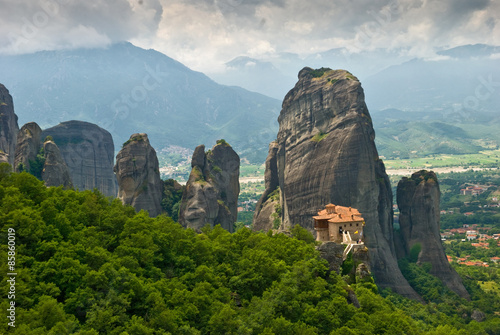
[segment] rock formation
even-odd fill
[[[451,266],[448,261],[441,242],[439,220],[440,222],[440,211],[439,207],[440,199],[440,191],[438,181],[434,172],[423,170],[413,174],[410,178],[404,178],[398,183],[397,192],[397,201],[400,212],[400,225],[401,247],[397,249],[399,257],[404,257],[409,255],[411,249],[415,247],[420,249],[417,263],[429,263],[432,265],[430,273],[442,280],[445,285],[460,296],[469,300],[470,297],[464,286],[460,277]]]
[[[320,252],[320,256],[324,259],[329,263],[329,270],[334,271],[339,275],[343,261],[344,246],[331,241],[329,242],[325,242],[315,248]]]
[[[46,186],[61,186],[61,185],[65,188],[72,188],[72,184],[70,176],[69,170],[63,158],[57,145],[51,140],[46,140],[43,145],[43,151],[45,160],[42,173],[42,179],[45,183]]]
[[[183,226],[194,229],[198,231],[207,224],[214,226],[219,224],[228,231],[233,232],[234,228],[233,226],[237,218],[237,201],[239,193],[239,173],[240,159],[236,152],[223,140],[219,140],[212,149],[205,153],[205,146],[201,145],[196,148],[193,154],[192,161],[192,170],[183,195],[180,207],[179,217],[179,221]]]
[[[105,195],[110,196],[116,196],[117,192],[117,187],[116,178],[113,172],[114,150],[113,140],[110,133],[96,125],[91,123],[80,121],[67,121],[51,128],[47,129],[42,132],[42,140],[47,136],[51,136],[59,148],[63,158],[69,169],[71,179],[75,188],[82,190],[92,190],[96,188]]]
[[[279,147],[277,141],[272,141],[269,146],[269,152],[265,164],[265,190],[258,202],[257,202],[253,220],[253,229],[257,231],[263,230],[267,231],[273,228],[273,220],[276,219],[271,217],[275,212],[276,206],[279,206],[279,193],[274,197],[269,196],[274,192],[277,192],[279,185],[277,165],[277,153]]]
[[[388,288],[404,296],[420,300],[418,294],[411,288],[398,267],[393,243],[392,210],[392,192],[383,162],[379,159],[374,140],[375,136],[370,115],[365,104],[363,90],[359,81],[349,72],[342,70],[318,69],[303,68],[299,73],[299,79],[296,85],[285,97],[278,120],[279,124],[277,158],[277,174],[270,179],[277,179],[281,192],[281,204],[282,228],[288,229],[297,223],[313,232],[313,216],[328,203],[357,208],[362,214],[366,222],[364,239],[370,253],[370,266],[377,283],[381,289]],[[268,199],[263,198],[259,203],[264,203]]]
[[[15,157],[14,168],[16,172],[26,171],[30,173],[31,167],[31,162],[35,161],[41,147],[41,137],[42,131],[38,124],[34,122],[30,122],[22,126],[18,133],[17,138],[17,143],[15,153]]]
[[[368,282],[372,280],[370,272],[366,264],[364,263],[360,263],[356,268],[355,274],[356,278],[356,282],[359,283],[364,282]]]
[[[132,135],[128,141],[124,143],[122,148],[116,157],[116,164],[114,168],[118,182],[118,196],[124,204],[132,205],[137,211],[142,210],[148,211],[151,217],[158,216],[162,212],[161,203],[163,188],[163,183],[160,177],[159,165],[155,150],[150,144],[147,134],[143,133],[137,133]]]
[[[7,89],[4,85],[0,84],[0,152],[3,161],[7,160],[7,162],[13,166],[15,157],[15,148],[17,140],[17,136],[19,129],[17,121],[18,120],[17,116],[14,112],[13,100]]]
[[[8,163],[9,165],[9,155],[3,152],[0,152],[0,163]]]

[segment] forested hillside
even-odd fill
[[[201,234],[184,228],[167,216],[151,218],[144,212],[136,213],[132,207],[123,205],[118,199],[108,198],[96,191],[79,192],[60,188],[46,188],[43,183],[27,173],[11,174],[6,163],[0,166],[0,206],[1,258],[6,261],[8,253],[7,238],[9,228],[15,230],[15,300],[15,327],[8,326],[5,316],[0,324],[0,333],[27,334],[336,334],[499,334],[500,322],[494,313],[499,296],[493,295],[487,301],[481,289],[474,288],[472,303],[452,295],[440,296],[438,301],[425,305],[402,298],[389,292],[379,293],[371,278],[363,280],[348,275],[354,264],[344,265],[344,276],[329,272],[327,262],[320,258],[311,234],[296,226],[290,235],[253,232],[245,227],[232,234],[219,227],[205,228]],[[10,307],[6,298],[10,287],[4,276],[0,285],[3,314]],[[486,314],[486,321],[479,323],[470,319],[471,312],[480,306]],[[425,270],[410,261],[408,273],[425,278]],[[12,271],[3,260],[0,267],[3,276]],[[436,282],[420,281],[430,289]]]

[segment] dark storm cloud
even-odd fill
[[[341,47],[347,48],[352,52],[377,48],[407,48],[412,56],[431,55],[436,47],[481,43],[500,44],[499,28],[497,24],[500,14],[499,1],[437,0],[312,0],[308,1],[294,0],[161,0],[164,7],[164,16],[155,42],[147,46],[155,47],[199,70],[211,71],[219,65],[241,55],[264,59],[270,59],[285,51],[303,55]]]
[[[452,1],[445,1],[440,6],[438,1],[433,8],[437,9],[433,12],[429,11],[428,13],[429,17],[433,17],[436,30],[440,32],[444,32],[467,23],[468,21],[475,12],[487,9],[490,4],[490,0],[479,0],[475,1],[463,0],[454,0]]]
[[[63,47],[93,46],[154,34],[161,19],[163,9],[158,0],[144,0],[138,1],[116,0],[107,1],[103,0],[82,1],[72,0],[41,0],[37,1],[25,0],[2,0],[0,35],[1,51],[14,53],[21,52],[29,52],[44,49],[55,49]]]
[[[427,54],[437,47],[479,43],[500,44],[500,28],[498,23],[500,12],[500,1],[478,0],[304,0],[109,0],[0,0],[0,52],[29,52],[37,50],[106,45],[115,41],[128,40],[142,47],[154,48],[167,54],[196,69],[204,71],[214,69],[235,57],[243,55],[259,58],[273,57],[284,52],[289,52],[303,55],[341,47],[349,48],[351,52],[377,48],[410,48],[415,55]]]

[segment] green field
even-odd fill
[[[240,168],[240,178],[245,177],[264,177],[265,169],[265,165],[263,164],[258,165],[256,164],[249,164],[251,165],[245,164],[247,165],[241,165]]]
[[[475,154],[453,155],[450,154],[434,155],[428,157],[408,159],[384,160],[384,163],[387,169],[425,168],[448,167],[456,167],[461,166],[468,170],[469,167],[492,168],[499,167],[500,155],[500,150],[485,150]]]

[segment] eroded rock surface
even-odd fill
[[[42,131],[42,139],[51,136],[59,148],[61,154],[69,169],[70,174],[74,187],[80,190],[92,190],[96,188],[105,195],[110,196],[116,196],[117,192],[117,185],[116,178],[113,172],[114,152],[114,145],[112,137],[110,133],[104,129],[94,124],[81,121],[67,121],[48,129]]]
[[[9,165],[9,155],[3,152],[0,152],[0,163],[8,163]]]
[[[41,148],[41,138],[42,130],[37,123],[31,122],[22,126],[18,133],[17,138],[17,143],[15,153],[15,160],[14,165],[16,173],[17,172],[25,171],[30,172],[31,170],[31,162],[34,162]]]
[[[128,141],[124,143],[123,147],[116,157],[116,164],[114,168],[117,178],[119,187],[118,196],[124,204],[132,205],[137,211],[146,209],[151,217],[158,216],[162,212],[161,203],[163,188],[163,183],[160,177],[159,165],[156,152],[149,142],[147,134],[141,133],[132,134]]]
[[[0,84],[0,151],[3,161],[7,161],[13,167],[15,158],[15,149],[17,141],[17,136],[19,129],[17,122],[18,118],[14,111],[13,99],[8,90],[4,85]]]
[[[329,242],[325,242],[315,248],[320,252],[320,256],[324,259],[329,263],[329,270],[337,273],[339,275],[343,261],[344,246],[331,241]]]
[[[44,141],[43,148],[44,156],[45,160],[42,173],[42,179],[45,183],[46,186],[62,186],[65,188],[72,188],[72,183],[70,175],[69,170],[63,158],[57,145],[51,140]]]
[[[179,216],[179,221],[183,226],[194,229],[198,231],[207,224],[214,226],[219,224],[225,229],[231,232],[234,232],[234,224],[237,218],[237,202],[240,188],[239,185],[239,175],[240,159],[236,152],[225,141],[220,140],[213,148],[206,153],[204,144],[199,146],[195,149],[192,159],[192,170],[181,202]]]
[[[274,197],[269,197],[273,192],[277,192],[277,188],[279,187],[279,183],[277,165],[277,154],[279,147],[277,142],[274,141],[270,143],[268,155],[265,164],[265,190],[261,197],[257,203],[253,219],[253,229],[257,231],[263,230],[267,231],[274,228],[273,223],[274,218],[272,216],[275,212],[275,208],[279,203],[279,194]]]
[[[410,178],[404,178],[398,183],[397,192],[397,201],[400,212],[400,224],[401,246],[398,250],[398,254],[402,257],[408,256],[411,249],[415,247],[420,249],[417,263],[429,263],[432,265],[430,273],[442,280],[445,285],[460,296],[469,300],[470,297],[464,286],[460,277],[457,273],[451,266],[448,261],[441,242],[440,229],[440,211],[439,207],[440,199],[440,192],[438,180],[434,172],[423,170],[413,174]]]
[[[355,274],[356,276],[356,280],[358,283],[361,282],[368,282],[372,280],[371,277],[371,275],[368,266],[364,263],[360,263],[356,268]]]
[[[392,209],[392,193],[390,184],[383,162],[379,159],[374,140],[375,136],[370,115],[365,103],[363,90],[358,79],[347,71],[324,69],[316,70],[305,68],[299,72],[299,79],[296,85],[285,97],[279,119],[279,130],[277,138],[277,171],[272,173],[272,180],[277,178],[281,192],[282,229],[289,229],[297,223],[313,232],[313,216],[328,203],[357,208],[365,219],[364,239],[370,254],[370,268],[377,283],[381,289],[388,288],[404,296],[421,300],[402,275],[397,263],[393,242]]]

